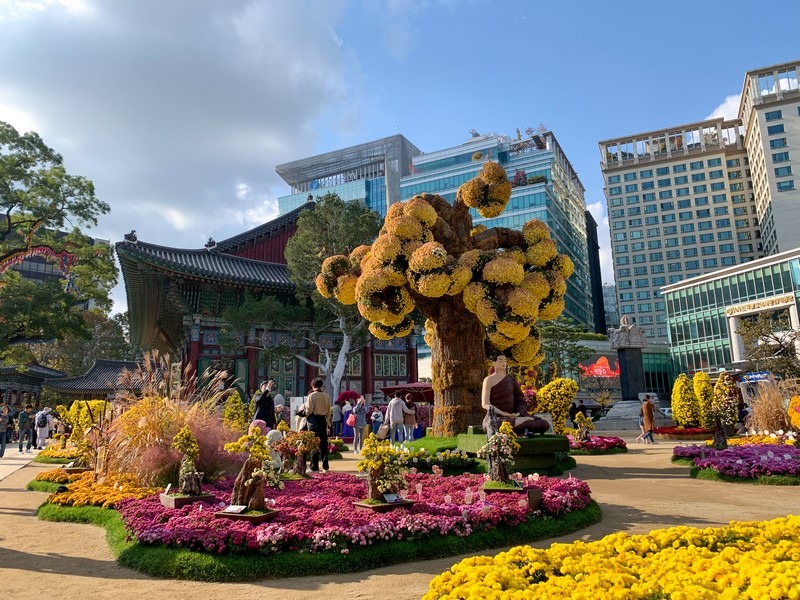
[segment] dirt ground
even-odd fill
[[[216,584],[154,579],[117,566],[106,544],[103,529],[94,526],[41,522],[36,517],[36,509],[46,498],[46,494],[26,491],[25,486],[38,472],[49,467],[31,464],[0,481],[0,567],[4,597],[24,598],[35,590],[60,599],[82,598],[125,600],[144,597],[249,599],[280,596],[284,600],[317,599],[383,599],[402,600],[420,598],[427,590],[430,579],[448,568],[462,557],[405,564],[354,574],[272,580],[243,584]],[[534,545],[545,548],[554,541],[593,540],[615,531],[644,533],[656,528],[678,525],[712,526],[725,524],[731,520],[758,520],[784,516],[800,508],[800,488],[739,485],[689,479],[687,468],[672,466],[669,460],[674,443],[660,443],[652,446],[630,444],[629,454],[576,457],[579,465],[572,473],[588,482],[603,511],[603,519],[600,523],[562,538],[546,540]],[[334,462],[336,470],[354,471],[355,460],[352,454]]]

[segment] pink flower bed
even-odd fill
[[[654,434],[659,434],[679,436],[684,435],[697,435],[714,434],[713,430],[696,427],[685,427],[672,426],[668,427],[657,427],[653,429]]]
[[[627,451],[627,446],[624,440],[618,437],[608,436],[591,436],[588,441],[577,441],[572,435],[568,435],[570,450],[578,450],[593,453],[614,452]]]
[[[120,502],[116,507],[131,535],[140,543],[181,547],[215,553],[258,551],[266,554],[287,551],[335,552],[348,553],[350,548],[368,546],[381,541],[419,539],[435,535],[467,536],[477,529],[487,529],[500,525],[516,525],[530,518],[562,515],[585,507],[592,501],[587,483],[575,478],[563,479],[533,476],[523,479],[525,487],[536,487],[544,491],[541,511],[531,512],[519,502],[527,496],[513,493],[489,493],[481,501],[480,490],[485,480],[483,475],[444,477],[419,473],[408,475],[407,499],[418,500],[413,506],[382,513],[355,510],[351,502],[366,498],[366,481],[349,474],[331,473],[310,480],[286,481],[284,490],[267,490],[267,496],[280,512],[272,521],[256,526],[240,521],[213,518],[214,506],[197,503],[178,509],[167,509],[160,504],[157,496]],[[221,506],[228,505],[233,481],[228,480],[218,484],[205,486],[203,490],[214,495]],[[465,496],[472,496],[468,505]]]

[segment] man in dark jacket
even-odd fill
[[[33,424],[32,420],[33,418],[31,404],[26,404],[24,410],[18,414],[19,453],[19,454],[23,454],[23,442],[25,437],[27,436],[27,444],[25,452],[27,453],[31,453],[32,442]]]
[[[274,429],[276,426],[275,409],[273,400],[271,396],[271,391],[276,383],[272,379],[262,382],[260,387],[260,391],[255,394],[255,409],[254,420],[263,420],[270,429]]]

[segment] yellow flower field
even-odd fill
[[[668,598],[674,600],[721,599],[800,599],[800,516],[790,516],[763,522],[733,522],[726,527],[701,529],[683,526],[653,531],[646,535],[611,534],[598,541],[554,544],[547,550],[520,546],[491,558],[483,556],[466,559],[434,579],[424,600],[453,599],[572,599],[583,600]]]

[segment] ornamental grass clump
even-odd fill
[[[568,415],[570,405],[573,401],[578,390],[578,386],[576,382],[567,378],[556,378],[540,389],[537,394],[537,399],[540,411],[550,413],[552,418],[553,425],[553,429],[556,434],[564,434],[566,426],[566,419]]]
[[[800,516],[791,516],[762,522],[733,522],[724,527],[704,529],[682,526],[652,531],[647,535],[611,534],[592,542],[577,541],[570,544],[553,544],[547,549],[519,546],[493,557],[479,556],[465,559],[431,581],[429,590],[422,600],[442,600],[470,598],[501,598],[511,600],[534,598],[562,599],[576,598],[597,600],[670,598],[674,600],[709,599],[734,600],[740,598],[797,598],[800,587],[797,564],[800,554]]]
[[[772,381],[758,384],[755,394],[751,402],[752,409],[751,426],[755,431],[769,431],[788,430],[792,428],[789,413],[787,412],[785,399],[789,394],[790,389],[787,383]]]
[[[362,451],[362,459],[357,464],[357,470],[367,474],[367,500],[373,502],[384,502],[383,494],[390,493],[396,493],[406,488],[407,484],[404,474],[406,469],[407,459],[405,452],[394,447],[389,440],[379,440],[375,434],[370,434],[364,444]]]

